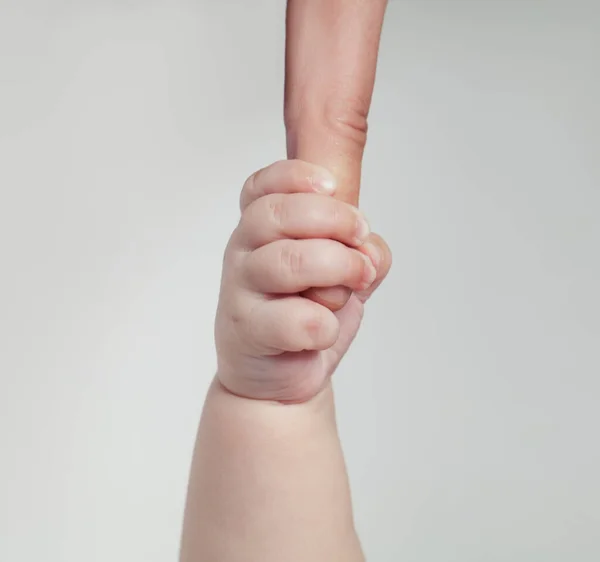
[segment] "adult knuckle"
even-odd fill
[[[327,127],[338,136],[345,138],[362,148],[366,145],[368,129],[368,101],[361,98],[355,97],[345,97],[331,96],[324,105],[322,118]]]
[[[366,144],[368,128],[368,117],[370,101],[368,97],[364,97],[348,94],[334,89],[317,111],[308,107],[302,107],[290,106],[285,108],[284,115],[284,120],[287,131],[296,132],[304,120],[317,120],[318,125],[330,131],[335,137],[344,139],[348,142],[356,145],[358,149],[363,150]]]

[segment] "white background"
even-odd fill
[[[352,481],[358,527],[372,562],[590,562],[600,560],[600,410],[600,103],[600,5],[594,2],[401,0],[390,4],[383,40],[361,201],[373,226],[388,238],[396,257],[394,273],[370,306],[361,337],[336,376],[340,424]],[[223,247],[237,219],[237,194],[248,173],[285,155],[281,109],[283,73],[283,0],[0,1],[0,560],[8,562],[160,562],[176,560],[188,468],[200,408],[215,366],[212,331]]]

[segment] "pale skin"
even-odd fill
[[[361,159],[366,139],[366,120],[373,84],[378,42],[386,2],[379,0],[295,0],[289,3],[286,108],[289,160],[277,162],[251,175],[242,187],[240,220],[226,248],[215,330],[218,370],[206,400],[193,457],[181,549],[181,562],[362,562],[364,557],[354,524],[347,474],[336,426],[331,378],[358,332],[366,302],[388,274],[392,256],[385,242],[371,231],[364,215],[357,209]]]

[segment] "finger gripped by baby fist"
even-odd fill
[[[296,193],[294,194],[272,194],[261,197],[248,206],[243,213],[236,232],[241,247],[252,250],[274,241],[286,238],[299,239],[310,239],[319,238],[336,240],[350,246],[358,247],[366,241],[370,233],[369,226],[364,216],[356,207],[333,198],[311,193]]]
[[[334,240],[311,239],[301,240],[286,239],[270,243],[250,253],[245,260],[245,278],[250,288],[261,293],[280,294],[292,294],[301,292],[311,287],[330,287],[342,285],[356,291],[366,290],[375,280],[377,272],[370,258],[363,253]]]
[[[337,340],[339,333],[339,322],[335,315],[328,309],[300,296],[287,296],[273,299],[267,299],[253,307],[250,319],[247,325],[250,332],[249,337],[255,348],[266,355],[279,354],[285,352],[318,351],[329,349]]]
[[[244,184],[240,197],[240,207],[242,212],[254,201],[266,195],[277,193],[319,193],[331,196],[335,191],[336,185],[333,175],[323,167],[299,160],[282,160],[260,170],[251,175]]]

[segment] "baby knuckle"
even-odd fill
[[[270,221],[278,228],[282,228],[286,221],[288,213],[288,206],[284,197],[270,196],[266,200],[267,209]]]
[[[292,243],[283,244],[280,254],[280,267],[282,272],[286,275],[292,276],[292,277],[300,275],[304,271],[305,265],[305,259],[300,247],[297,245]]]
[[[284,346],[287,351],[298,352],[305,350],[307,346],[306,338],[303,333],[302,327],[297,323],[291,322],[282,333],[281,337],[285,342]]]
[[[328,204],[327,213],[327,218],[328,222],[338,228],[343,222],[342,220],[343,216],[343,208],[342,204],[338,201],[331,199],[327,200]]]
[[[306,318],[303,324],[304,332],[310,343],[310,347],[320,349],[330,347],[335,341],[337,334],[335,322],[325,313],[318,312],[310,315]]]
[[[322,335],[327,329],[326,321],[323,315],[316,314],[312,314],[305,319],[303,323],[303,327],[305,332],[311,341],[316,342],[320,340]]]

